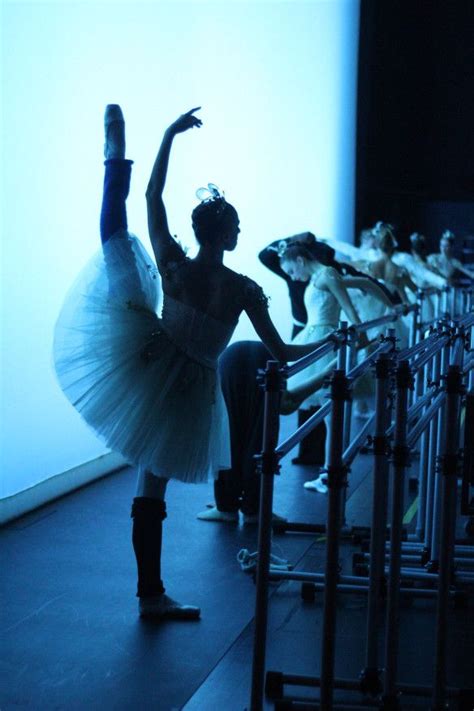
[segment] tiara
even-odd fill
[[[225,200],[225,196],[224,192],[219,189],[216,185],[212,183],[208,183],[208,187],[201,187],[196,190],[196,197],[203,203],[212,202],[216,200]]]
[[[308,247],[299,241],[292,241],[283,239],[278,242],[277,246],[272,248],[273,250],[277,252],[279,258],[283,257],[290,247]]]

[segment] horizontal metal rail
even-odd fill
[[[344,339],[344,335],[336,331],[327,337],[327,342],[319,346],[312,352],[296,361],[290,366],[284,366],[284,372],[286,377],[288,378],[303,370],[329,353],[338,349],[340,344]]]
[[[444,346],[448,344],[449,340],[449,336],[438,337],[438,341],[431,344],[428,349],[413,362],[409,365],[413,374],[418,371],[441,350]]]
[[[328,401],[300,427],[289,437],[280,444],[278,446],[275,451],[280,458],[286,455],[290,451],[310,432],[330,413],[331,407],[331,401]]]
[[[352,462],[355,458],[366,439],[373,429],[375,424],[375,412],[368,420],[358,434],[351,442],[343,454],[343,462],[344,466],[350,466]]]
[[[383,343],[361,363],[356,366],[350,371],[347,373],[347,377],[352,380],[356,379],[365,373],[372,365],[378,356],[389,351],[393,348],[392,343],[387,341]]]
[[[412,448],[417,440],[436,414],[446,398],[446,392],[441,392],[412,429],[407,437],[407,447]]]

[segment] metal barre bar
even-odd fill
[[[348,373],[347,372],[347,377],[353,380],[365,373],[365,371],[369,369],[373,363],[374,360],[380,355],[387,352],[392,348],[392,344],[389,342],[385,342],[380,345],[366,360],[358,365],[354,368]]]
[[[403,360],[408,359],[416,355],[427,348],[433,343],[434,343],[439,336],[439,334],[432,334],[427,338],[420,341],[416,344],[408,347],[400,351],[398,355],[399,360]]]
[[[349,445],[343,454],[343,464],[348,467],[352,462],[366,438],[370,431],[373,427],[375,422],[375,412],[365,424],[360,432]]]
[[[280,457],[284,456],[296,446],[303,437],[314,428],[329,414],[331,407],[331,402],[329,401],[324,405],[290,436],[280,444],[278,446],[275,451]]]
[[[392,311],[387,314],[376,319],[359,324],[355,324],[350,327],[351,331],[358,332],[365,331],[376,326],[395,321],[401,316],[406,315],[417,308],[417,304],[408,305],[402,305],[395,306]]]
[[[310,418],[288,438],[278,445],[276,452],[280,457],[284,456],[299,443],[304,436],[315,428],[328,414],[330,410],[330,401],[324,405]],[[371,366],[373,360],[381,354],[387,352],[393,345],[389,342],[383,344],[372,354],[368,360],[358,366],[349,373],[347,377],[355,378],[360,375]]]
[[[470,314],[466,314],[463,318],[459,320],[459,325],[461,325],[467,327],[474,325],[474,313],[468,313]]]
[[[426,411],[411,431],[407,438],[407,446],[411,448],[436,414],[443,403],[446,396],[446,392],[441,392],[435,399],[431,406]]]
[[[382,325],[386,323],[390,323],[398,319],[398,315],[394,312],[390,313],[373,320],[354,325],[350,327],[353,331],[357,332],[361,332],[377,326]]]
[[[294,362],[293,365],[285,367],[285,373],[286,377],[290,377],[304,369],[330,352],[337,349],[339,346],[339,340],[343,339],[343,335],[339,335],[335,332],[329,335],[327,342],[317,348],[312,352]]]
[[[462,361],[464,346],[462,338],[457,338],[451,353],[451,358],[450,365],[460,365]]]
[[[449,342],[449,337],[445,336],[440,339],[437,343],[434,343],[427,349],[425,353],[417,358],[414,363],[411,364],[411,368],[412,372],[416,372],[421,368],[438,352]]]
[[[434,386],[412,406],[408,410],[407,414],[408,422],[409,424],[416,417],[421,409],[426,406],[428,402],[438,395],[441,390],[441,386]],[[393,424],[386,430],[386,436],[391,436],[393,433],[395,425]]]

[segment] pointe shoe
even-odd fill
[[[209,508],[202,512],[197,515],[197,519],[205,521],[223,522],[227,522],[232,523],[238,522],[238,512],[228,512],[220,511],[217,507],[213,506],[212,508]]]
[[[105,144],[104,142],[104,155],[106,159],[125,159],[125,124],[123,114],[120,105],[110,104],[106,106],[104,118]]]
[[[196,620],[200,618],[201,611],[199,607],[188,605],[183,605],[179,603],[163,593],[161,595],[143,598],[139,598],[139,616],[145,618],[151,618],[157,620],[163,619],[180,620]]]
[[[316,491],[322,494],[327,494],[328,492],[327,481],[327,477],[320,476],[316,479],[304,483],[304,488],[311,491]]]

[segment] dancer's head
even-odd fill
[[[280,259],[280,265],[283,271],[294,281],[300,281],[305,282],[309,281],[314,270],[314,266],[319,264],[326,265],[334,265],[333,254],[334,256],[334,250],[326,245],[319,242],[312,243],[310,248],[306,245],[296,241],[290,242],[282,240],[279,246],[278,252]]]
[[[454,243],[455,237],[453,233],[449,230],[445,230],[442,234],[440,240],[440,251],[444,256],[449,257],[453,256],[454,250]]]
[[[361,246],[365,249],[372,249],[376,247],[376,238],[372,229],[363,229],[360,233],[360,242]]]
[[[416,232],[409,236],[412,253],[420,257],[424,260],[426,260],[428,250],[427,246],[426,237],[422,234]]]
[[[197,192],[197,196],[202,200],[192,213],[192,225],[197,241],[201,246],[205,244],[229,250],[236,248],[239,231],[239,219],[236,209],[226,201],[224,196],[215,185],[209,184],[208,188],[200,188]]]
[[[377,222],[372,231],[376,239],[376,243],[381,252],[389,257],[392,256],[398,246],[397,240],[395,238],[393,225],[383,222]]]

